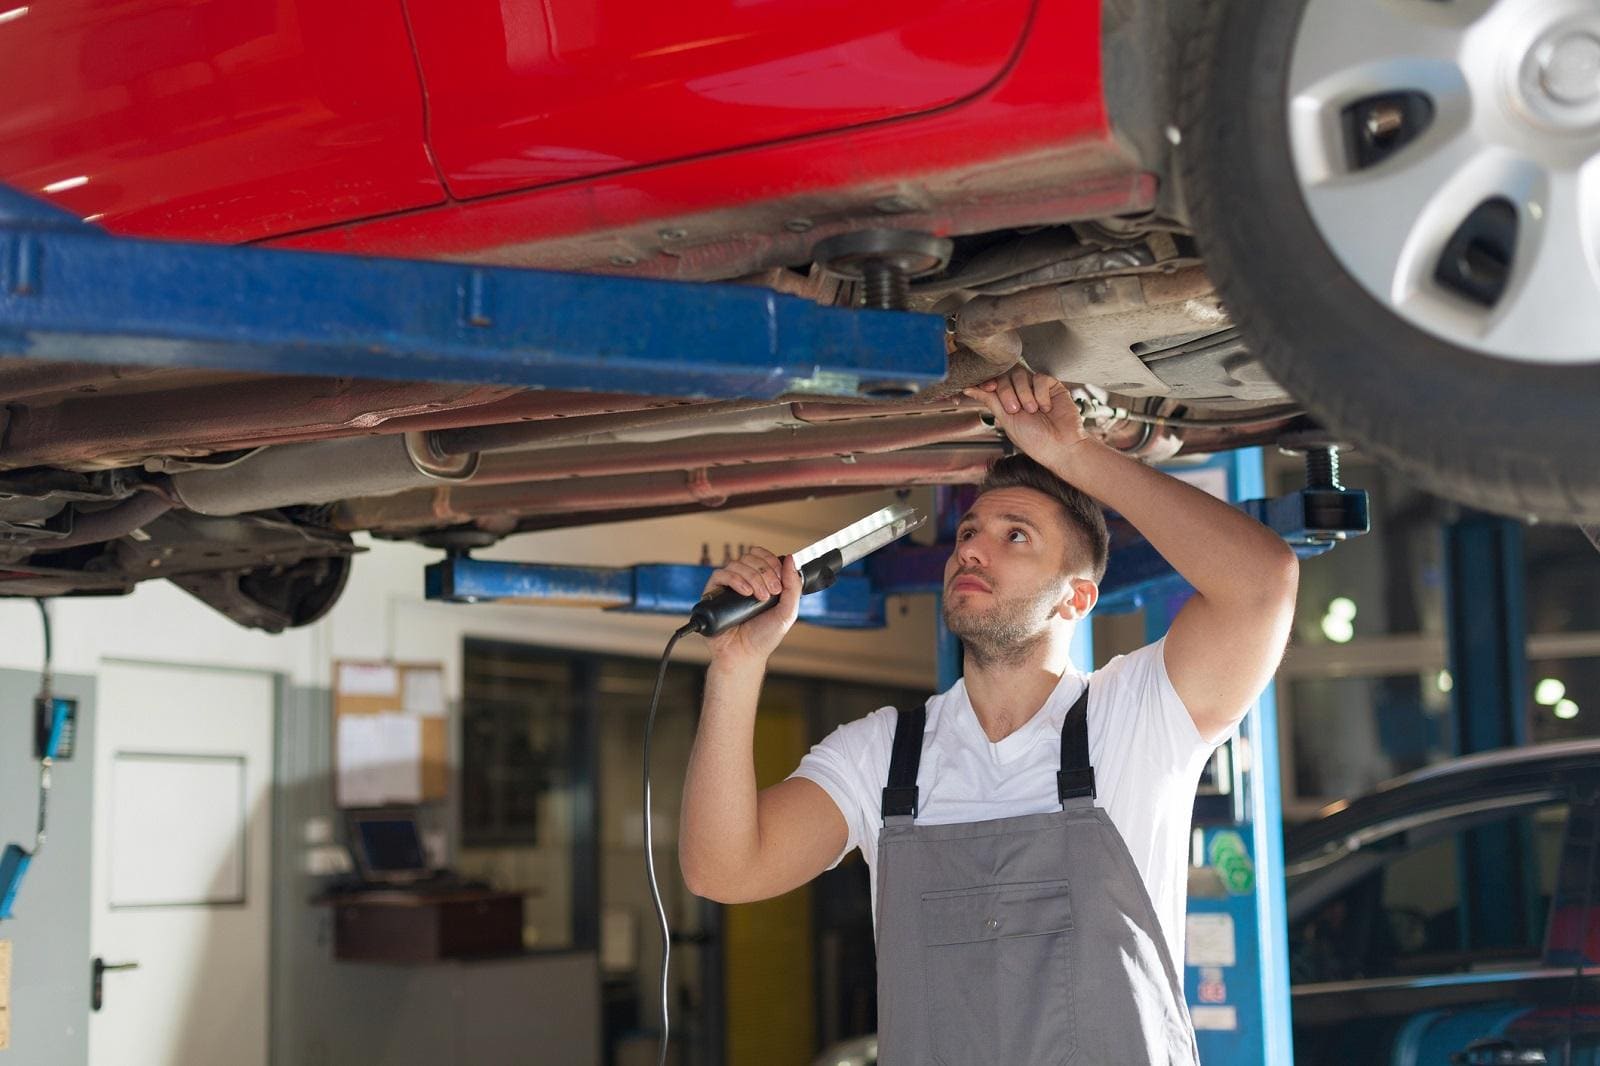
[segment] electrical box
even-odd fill
[[[56,761],[69,759],[74,755],[77,720],[77,700],[69,697],[35,697],[35,740],[34,759],[41,759],[45,756],[56,711],[64,707],[66,713],[61,734],[54,757]]]

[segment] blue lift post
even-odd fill
[[[1191,877],[1184,983],[1195,1025],[1203,1065],[1276,1066],[1293,1061],[1290,988],[1286,929],[1279,749],[1274,685],[1269,685],[1247,716],[1215,772],[1232,776],[1234,822],[1196,823],[1195,871]],[[1207,465],[1226,473],[1229,500],[1261,500],[1265,495],[1262,454],[1258,448],[1218,456]],[[1147,638],[1154,639],[1165,633],[1190,591],[1169,588],[1145,605]],[[1274,507],[1245,506],[1265,520]],[[1299,551],[1327,550],[1328,545],[1295,545]],[[1246,758],[1248,770],[1237,770]]]
[[[1527,744],[1529,740],[1529,696],[1522,526],[1515,520],[1468,510],[1443,529],[1449,662],[1456,755],[1466,755]],[[1514,947],[1527,943],[1544,916],[1538,881],[1537,851],[1530,826],[1514,822],[1462,832],[1458,852],[1464,896],[1459,903],[1459,930],[1473,948]]]

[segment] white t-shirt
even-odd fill
[[[1181,974],[1189,833],[1198,778],[1215,744],[1204,741],[1166,674],[1162,640],[1111,661],[1093,674],[1087,720],[1091,763],[1095,770],[1097,799],[1123,837],[1143,879]],[[998,743],[989,742],[974,713],[963,681],[928,701],[919,784],[918,823],[965,823],[1060,810],[1056,784],[1063,721],[1085,685],[1088,675],[1069,670],[1033,719]],[[848,841],[835,864],[858,846],[869,868],[875,922],[878,834],[882,826],[881,794],[887,780],[897,710],[888,706],[842,726],[809,751],[793,775],[814,781],[833,799],[848,824]]]

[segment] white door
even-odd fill
[[[267,1059],[271,802],[276,684],[271,674],[107,661],[98,678],[91,906],[91,955],[103,963],[101,1007],[89,1016],[89,1066],[265,1066]]]

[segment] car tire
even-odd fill
[[[1600,409],[1600,336],[1595,336],[1593,360],[1583,339],[1578,357],[1558,365],[1489,354],[1448,341],[1414,324],[1374,295],[1345,268],[1314,218],[1291,155],[1289,109],[1290,66],[1308,0],[1210,0],[1201,29],[1189,42],[1180,74],[1179,151],[1184,193],[1205,261],[1226,305],[1261,361],[1329,429],[1433,491],[1491,511],[1570,522],[1600,520],[1600,469],[1587,436]]]

